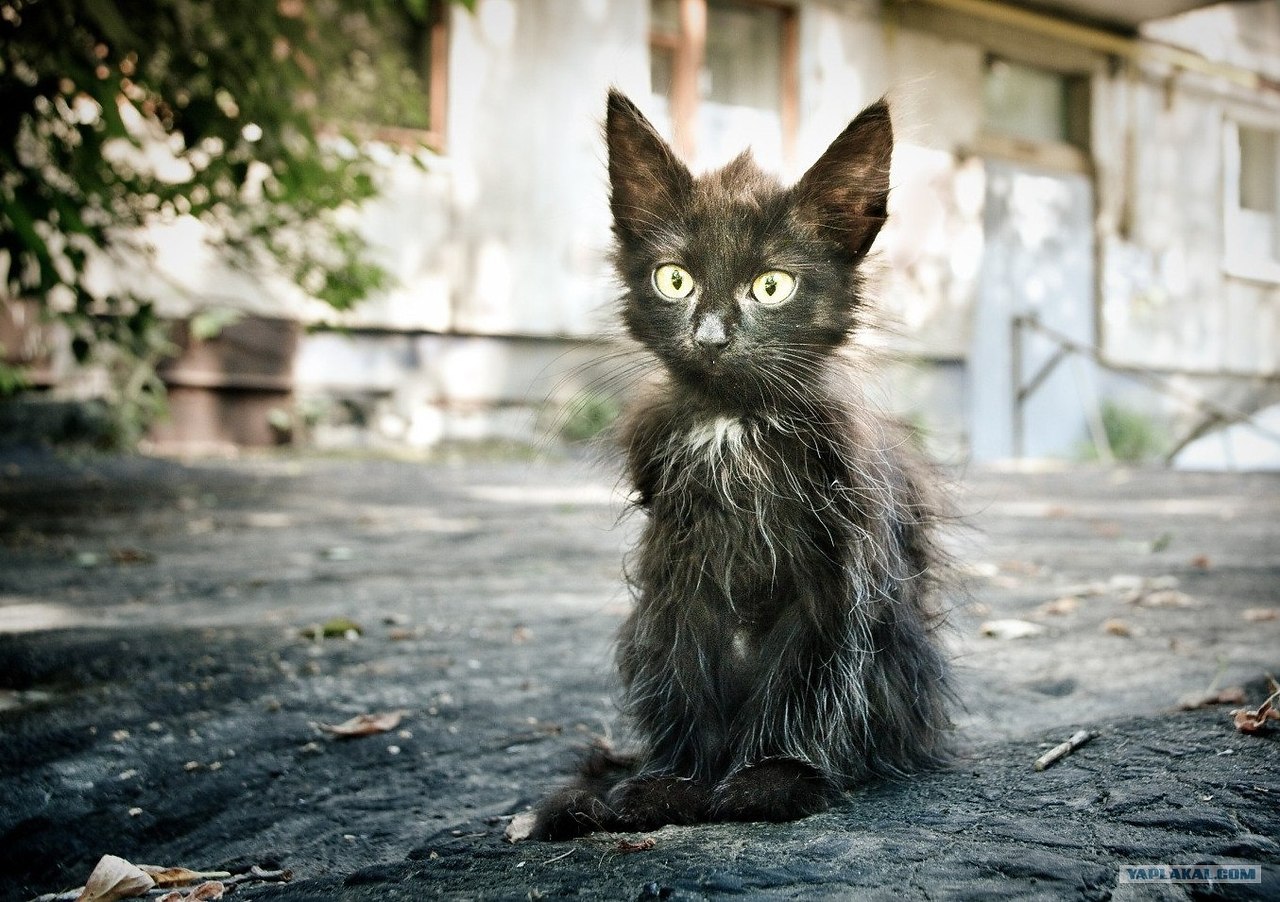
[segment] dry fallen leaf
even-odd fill
[[[1210,569],[1212,565],[1212,560],[1208,555],[1200,554],[1190,559],[1191,566],[1204,570]]]
[[[98,862],[87,881],[76,902],[109,902],[143,895],[155,885],[155,881],[138,867],[123,859],[112,855],[104,855]]]
[[[155,881],[156,887],[167,887],[180,886],[193,883],[198,880],[208,880],[212,878],[221,878],[233,876],[229,871],[196,871],[182,867],[167,867],[142,864],[137,866]]]
[[[123,565],[130,565],[154,562],[154,555],[144,550],[132,547],[112,548],[109,553],[113,562]]]
[[[1270,720],[1280,721],[1280,711],[1274,707],[1275,703],[1280,697],[1280,690],[1277,690],[1255,709],[1244,708],[1233,710],[1234,725],[1237,731],[1250,734],[1257,733],[1265,728]]]
[[[980,631],[982,635],[1002,640],[1011,640],[1032,637],[1041,635],[1045,630],[1043,626],[1023,620],[1013,619],[1002,619],[998,620],[987,621],[981,624]]]
[[[190,869],[179,867],[164,867],[148,865],[138,865],[140,869],[153,879],[157,887],[177,886],[190,883],[204,875]]]
[[[508,842],[513,843],[519,842],[529,837],[536,822],[536,814],[532,812],[523,812],[514,816],[505,831],[505,837]]]
[[[1102,630],[1108,634],[1123,637],[1128,637],[1132,636],[1132,630],[1126,622],[1117,618],[1110,618],[1102,624]]]
[[[1280,719],[1280,713],[1269,704],[1265,703],[1257,709],[1238,709],[1233,712],[1235,727],[1238,731],[1251,734],[1259,732],[1267,725],[1267,721],[1273,719]]]
[[[1079,599],[1074,596],[1067,595],[1053,600],[1041,605],[1037,610],[1038,613],[1045,615],[1056,616],[1065,615],[1073,612],[1079,607]]]
[[[1280,608],[1270,607],[1272,608],[1254,608],[1246,609],[1242,614],[1243,619],[1249,622],[1262,622],[1280,620]]]
[[[1180,710],[1190,710],[1222,704],[1239,704],[1245,702],[1245,694],[1243,688],[1238,686],[1217,690],[1213,690],[1189,694],[1180,698],[1177,705]]]
[[[651,850],[656,846],[656,840],[652,837],[645,837],[637,841],[632,841],[624,839],[619,840],[615,847],[615,851],[625,854]]]
[[[226,888],[223,883],[216,881],[209,881],[203,883],[186,893],[175,891],[170,892],[160,897],[156,902],[207,902],[223,898]]]
[[[1176,589],[1166,588],[1142,593],[1130,599],[1130,603],[1145,607],[1169,607],[1188,608],[1197,606],[1195,600],[1190,596]]]
[[[401,721],[405,712],[397,710],[383,713],[357,715],[338,725],[320,724],[320,728],[339,738],[352,738],[380,734],[394,729]]]

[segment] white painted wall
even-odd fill
[[[453,241],[458,251],[452,325],[455,330],[488,334],[581,335],[599,331],[599,309],[613,292],[605,275],[604,254],[609,241],[604,158],[600,129],[606,91],[611,83],[640,97],[648,92],[648,4],[642,0],[480,0],[475,16],[454,14],[450,61],[449,154],[453,162]]]
[[[1103,278],[1101,288],[1104,348],[1110,358],[1122,364],[1194,372],[1275,373],[1280,366],[1280,282],[1235,277],[1228,269],[1225,231],[1226,185],[1223,132],[1227,118],[1241,113],[1280,130],[1280,94],[1238,97],[1187,74],[1162,83],[1154,78],[1115,77],[1097,84],[1095,157],[1098,166]]]

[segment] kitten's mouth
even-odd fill
[[[721,350],[709,350],[697,348],[694,355],[695,367],[709,378],[717,378],[723,376],[730,367],[726,354]]]
[[[682,368],[691,382],[701,388],[713,391],[718,394],[736,395],[747,390],[747,381],[734,355],[722,352],[704,353],[695,354]]]

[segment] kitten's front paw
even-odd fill
[[[608,796],[608,804],[617,816],[617,830],[648,831],[669,824],[688,824],[706,820],[711,794],[705,784],[692,779],[665,775],[643,775],[630,778],[617,784]]]
[[[772,758],[738,769],[716,786],[712,797],[711,816],[716,820],[785,822],[798,819],[823,810],[829,806],[836,792],[832,781],[822,772],[808,763],[792,758]]]
[[[540,841],[561,841],[586,835],[593,832],[615,829],[615,814],[596,793],[581,788],[569,787],[552,794],[539,805],[527,838]]]

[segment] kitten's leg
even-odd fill
[[[711,794],[708,785],[694,779],[668,775],[652,774],[632,777],[617,784],[609,794],[608,805],[616,814],[616,830],[648,831],[670,824],[690,824],[706,820],[711,801]]]
[[[838,791],[835,783],[819,769],[801,760],[787,757],[765,759],[738,769],[719,783],[714,789],[710,814],[713,820],[785,822],[798,819],[828,808]]]

